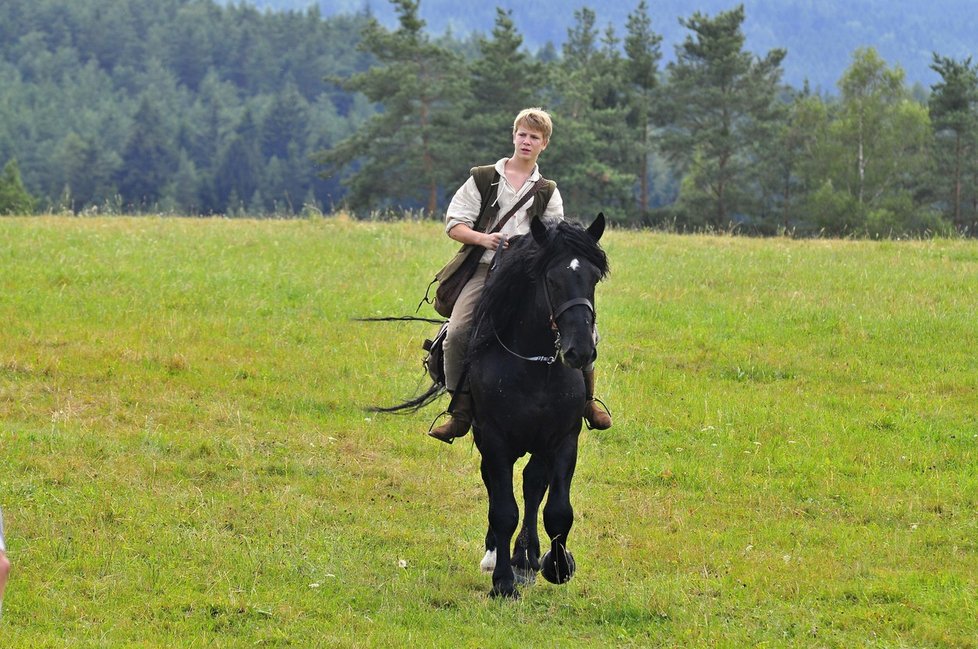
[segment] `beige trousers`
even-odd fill
[[[458,389],[472,325],[475,316],[475,312],[483,290],[489,268],[488,264],[480,263],[474,275],[463,288],[453,308],[443,346],[446,386],[452,393]],[[463,392],[467,392],[467,384],[460,387]]]

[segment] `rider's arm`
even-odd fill
[[[490,250],[495,250],[504,236],[499,233],[487,234],[475,230],[463,223],[456,223],[448,232],[448,236],[454,240],[464,244],[481,246]]]
[[[464,244],[481,246],[489,250],[495,250],[503,238],[499,233],[489,234],[477,231],[474,227],[481,208],[482,199],[474,178],[470,176],[468,180],[455,193],[446,213],[446,232],[450,238]]]

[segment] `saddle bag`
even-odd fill
[[[446,383],[444,364],[443,343],[447,334],[448,322],[446,322],[441,325],[433,339],[428,339],[424,340],[422,347],[426,353],[423,363],[426,370],[433,382],[437,385],[444,386]]]
[[[433,304],[435,311],[443,317],[450,317],[455,304],[464,286],[474,275],[484,249],[477,246],[465,246],[436,274],[435,279],[438,283]]]

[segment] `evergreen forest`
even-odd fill
[[[7,0],[0,7],[0,214],[37,212],[286,215],[344,210],[360,218],[389,218],[407,213],[437,219],[471,167],[510,154],[512,117],[525,106],[543,106],[555,116],[554,140],[540,161],[544,174],[557,180],[570,217],[603,211],[618,225],[660,227],[681,231],[733,230],[745,233],[877,237],[958,233],[972,237],[978,228],[978,68],[969,57],[931,53],[932,86],[910,86],[901,67],[889,64],[871,44],[854,50],[832,93],[784,82],[785,47],[755,53],[746,48],[744,5],[709,14],[693,10],[680,22],[686,34],[667,58],[645,0],[636,0],[623,30],[604,24],[595,10],[579,8],[563,42],[529,50],[511,12],[497,9],[493,26],[463,38],[429,32],[416,0],[389,0],[398,17],[396,26],[383,26],[369,11],[325,16],[317,9],[274,11],[204,0]]]

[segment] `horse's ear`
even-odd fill
[[[605,229],[606,223],[603,212],[600,212],[594,221],[587,229],[588,234],[596,241],[599,241]]]
[[[534,216],[530,225],[531,234],[538,245],[543,246],[547,244],[547,229],[537,216]]]

